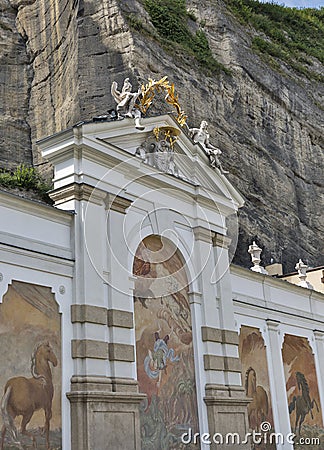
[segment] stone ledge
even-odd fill
[[[81,358],[102,359],[108,359],[108,343],[102,341],[92,340],[71,340],[72,354],[72,358]]]
[[[205,389],[206,397],[221,398],[235,397],[236,398],[247,398],[245,393],[245,389],[240,385],[223,385],[217,384],[207,383],[205,387]]]
[[[135,361],[135,357],[134,348],[132,345],[116,343],[109,343],[108,348],[109,360],[112,361],[122,361],[133,362]]]
[[[122,393],[125,392],[130,393],[128,392],[138,393],[138,381],[130,378],[107,377],[99,376],[91,375],[93,376],[81,375],[73,375],[71,379],[71,391],[87,392],[91,391],[92,392],[118,392]]]
[[[202,339],[205,343],[205,341],[216,342],[226,344],[238,345],[239,344],[239,340],[238,333],[235,331],[227,330],[223,329],[219,329],[211,327],[206,327],[204,326],[201,328],[202,332]]]
[[[134,328],[133,316],[132,312],[125,311],[113,309],[109,310],[108,309],[107,318],[107,322],[109,327],[115,327],[126,328],[130,329]]]
[[[136,393],[105,392],[99,391],[91,391],[87,392],[83,391],[73,391],[66,394],[67,397],[71,403],[80,403],[78,402],[87,403],[100,402],[100,404],[104,403],[108,403],[110,404],[114,403],[123,404],[139,404],[147,397],[146,394]]]
[[[71,322],[74,323],[78,322],[82,323],[86,322],[107,325],[107,309],[102,307],[95,306],[89,305],[83,305],[75,304],[71,306]]]

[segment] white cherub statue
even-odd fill
[[[144,126],[141,125],[140,121],[141,117],[141,113],[139,109],[135,107],[136,100],[137,100],[141,93],[140,89],[136,92],[131,92],[132,88],[132,84],[130,82],[128,77],[124,81],[123,86],[121,91],[118,91],[118,86],[117,82],[113,81],[111,88],[111,93],[115,100],[117,104],[117,111],[118,117],[125,117],[134,118],[135,122],[135,127],[140,130],[144,130]]]
[[[218,167],[223,175],[229,173],[229,172],[223,169],[221,164],[218,158],[218,155],[222,154],[220,149],[212,145],[209,141],[209,134],[207,130],[208,126],[207,121],[203,120],[200,125],[200,128],[193,128],[189,129],[190,136],[195,143],[200,143],[204,149],[209,158],[211,167],[214,168]]]

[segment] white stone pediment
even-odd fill
[[[141,120],[145,128],[143,131],[137,130],[132,119],[125,119],[111,122],[95,123],[91,123],[84,125],[84,134],[91,140],[121,149],[136,158],[140,158],[136,153],[137,149],[146,141],[150,139],[154,140],[153,129],[157,127],[174,127],[178,129],[180,133],[174,145],[174,162],[178,170],[176,175],[170,171],[168,173],[220,197],[226,197],[226,199],[234,201],[237,208],[242,206],[244,202],[243,198],[219,170],[210,167],[209,160],[200,144],[195,144],[187,134],[170,115],[165,115],[161,116],[153,117]]]
[[[185,192],[202,204],[216,204],[221,208],[224,215],[230,214],[243,205],[244,201],[242,197],[220,171],[211,167],[207,156],[202,146],[194,142],[170,114],[143,119],[144,130],[136,130],[133,119],[128,119],[108,121],[94,121],[86,123],[81,123],[72,128],[45,139],[38,143],[44,157],[50,160],[56,167],[56,176],[55,189],[69,182],[85,182],[91,185],[102,178],[104,171],[114,169],[114,179],[117,187],[118,183],[118,172],[120,177],[129,178],[132,174],[137,176],[140,174],[145,176],[145,183],[153,187],[160,185],[171,187],[179,192]],[[160,148],[152,153],[146,153],[138,150],[146,141],[145,151],[152,145],[159,144],[166,139],[157,141],[153,132],[155,128],[164,129],[172,129],[177,137],[172,149],[169,145],[167,152]]]

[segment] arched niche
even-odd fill
[[[36,440],[37,448],[46,448],[45,438],[42,432],[45,422],[43,403],[46,399],[50,401],[52,385],[54,390],[52,400],[49,407],[52,414],[50,421],[49,443],[51,448],[62,448],[61,392],[61,315],[59,311],[59,307],[51,288],[34,284],[13,280],[4,295],[0,307],[0,359],[1,363],[0,382],[0,391],[2,397],[7,381],[15,377],[24,377],[33,382],[27,381],[27,385],[33,384],[34,388],[30,396],[24,394],[24,389],[21,394],[26,405],[30,404],[32,416],[27,425],[27,430],[33,430]],[[40,346],[49,344],[51,352],[49,359],[39,360],[36,353]],[[27,446],[32,446],[31,438],[18,433],[18,441]],[[8,429],[5,435],[4,447],[13,445],[12,438]],[[15,400],[9,395],[7,400],[2,399],[2,403],[10,411],[11,402]],[[22,418],[21,414],[14,422],[19,431]],[[38,411],[34,405],[40,402],[41,407]],[[38,399],[38,391],[42,393]]]
[[[138,246],[134,259],[133,270],[135,277],[134,304],[135,316],[136,351],[137,374],[140,392],[145,393],[147,398],[140,407],[142,450],[150,449],[181,448],[176,446],[181,444],[181,435],[191,429],[195,432],[199,431],[193,349],[191,316],[189,300],[189,283],[182,255],[173,242],[158,235],[149,235]]]

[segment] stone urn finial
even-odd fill
[[[248,252],[251,256],[252,261],[253,265],[250,269],[253,271],[264,274],[268,274],[268,272],[261,266],[260,265],[261,260],[260,256],[262,251],[261,247],[260,249],[254,240],[253,244],[249,246]]]
[[[313,286],[306,280],[307,276],[307,271],[308,265],[304,263],[300,258],[298,262],[295,267],[295,268],[298,272],[298,276],[300,280],[298,284],[298,286],[304,287],[309,289],[313,289]]]

